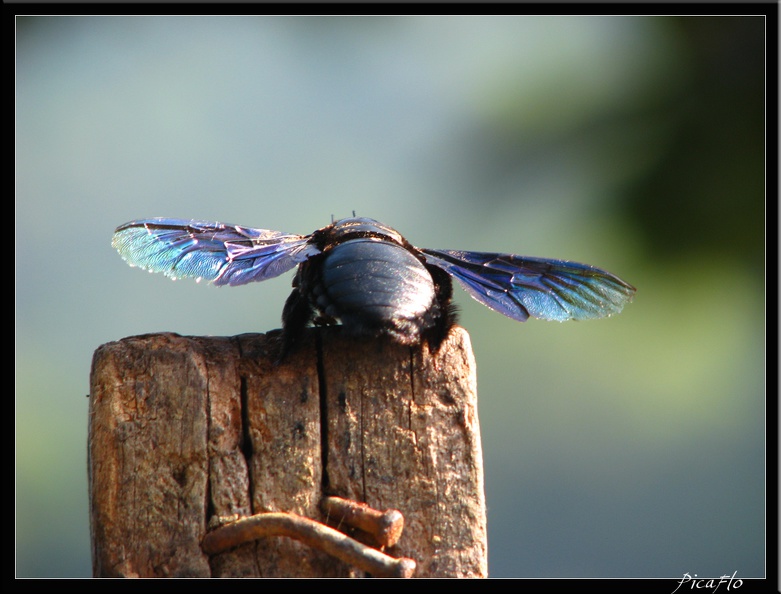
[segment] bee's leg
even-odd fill
[[[434,326],[425,331],[423,338],[428,342],[429,347],[432,352],[436,353],[444,340],[446,339],[452,328],[457,322],[458,317],[457,312],[457,307],[452,302],[452,294],[453,290],[451,277],[443,270],[436,266],[425,266],[431,275],[435,285],[436,303],[439,310],[439,314]]]
[[[283,324],[281,349],[277,362],[281,362],[292,352],[297,349],[300,344],[303,332],[311,320],[312,316],[312,308],[306,297],[302,295],[298,288],[294,288],[286,302],[283,311],[282,320]]]

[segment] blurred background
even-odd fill
[[[16,21],[16,395],[16,575],[21,576],[91,576],[86,449],[91,354],[101,344],[132,335],[166,330],[191,335],[228,335],[277,329],[292,275],[253,286],[220,289],[143,273],[126,265],[110,246],[114,227],[135,218],[162,216],[204,219],[305,234],[353,212],[384,221],[417,246],[504,252],[581,261],[608,269],[638,287],[637,298],[618,316],[600,321],[518,324],[482,307],[457,288],[456,298],[476,356],[488,510],[489,570],[493,577],[599,577],[764,576],[766,569],[764,19],[760,17],[423,17],[348,18],[214,17],[26,18]]]

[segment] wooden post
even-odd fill
[[[150,334],[101,345],[94,354],[91,376],[89,439],[90,512],[94,576],[332,577],[363,576],[367,573],[295,539],[282,536],[261,538],[209,556],[201,546],[208,531],[231,519],[267,512],[283,512],[330,524],[349,534],[353,533],[321,510],[323,496],[333,495],[366,503],[377,510],[396,509],[405,517],[402,538],[384,553],[416,561],[415,577],[485,577],[487,573],[485,504],[474,363],[467,333],[456,327],[435,356],[425,347],[410,349],[385,340],[358,340],[343,335],[339,327],[308,330],[303,346],[277,366],[278,332],[227,337],[185,337],[173,334]]]

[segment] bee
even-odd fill
[[[234,286],[271,279],[297,267],[292,291],[283,308],[282,356],[296,347],[306,326],[341,324],[349,334],[373,337],[387,335],[400,344],[413,346],[425,342],[435,351],[456,322],[452,278],[456,279],[475,300],[520,323],[531,317],[559,321],[599,318],[619,313],[634,296],[637,289],[609,272],[589,265],[566,261],[498,253],[415,248],[398,231],[371,218],[353,217],[336,221],[306,236],[213,222],[160,218],[136,220],[117,227],[111,243],[131,266],[136,266],[174,278],[191,277],[220,286]]]

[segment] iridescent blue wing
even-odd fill
[[[546,320],[564,321],[605,317],[619,312],[634,296],[635,288],[610,273],[592,266],[566,261],[525,257],[507,254],[421,249],[428,263],[444,270],[456,279],[473,298],[500,313],[518,321],[526,321],[530,316]]]
[[[319,249],[309,243],[309,236],[294,235],[270,230],[256,229],[220,223],[161,218],[156,218],[129,222],[117,228],[113,236],[112,245],[129,264],[154,272],[160,272],[172,278],[192,277],[198,280],[204,279],[216,285],[239,285],[273,278],[289,270],[313,255],[319,253]]]

